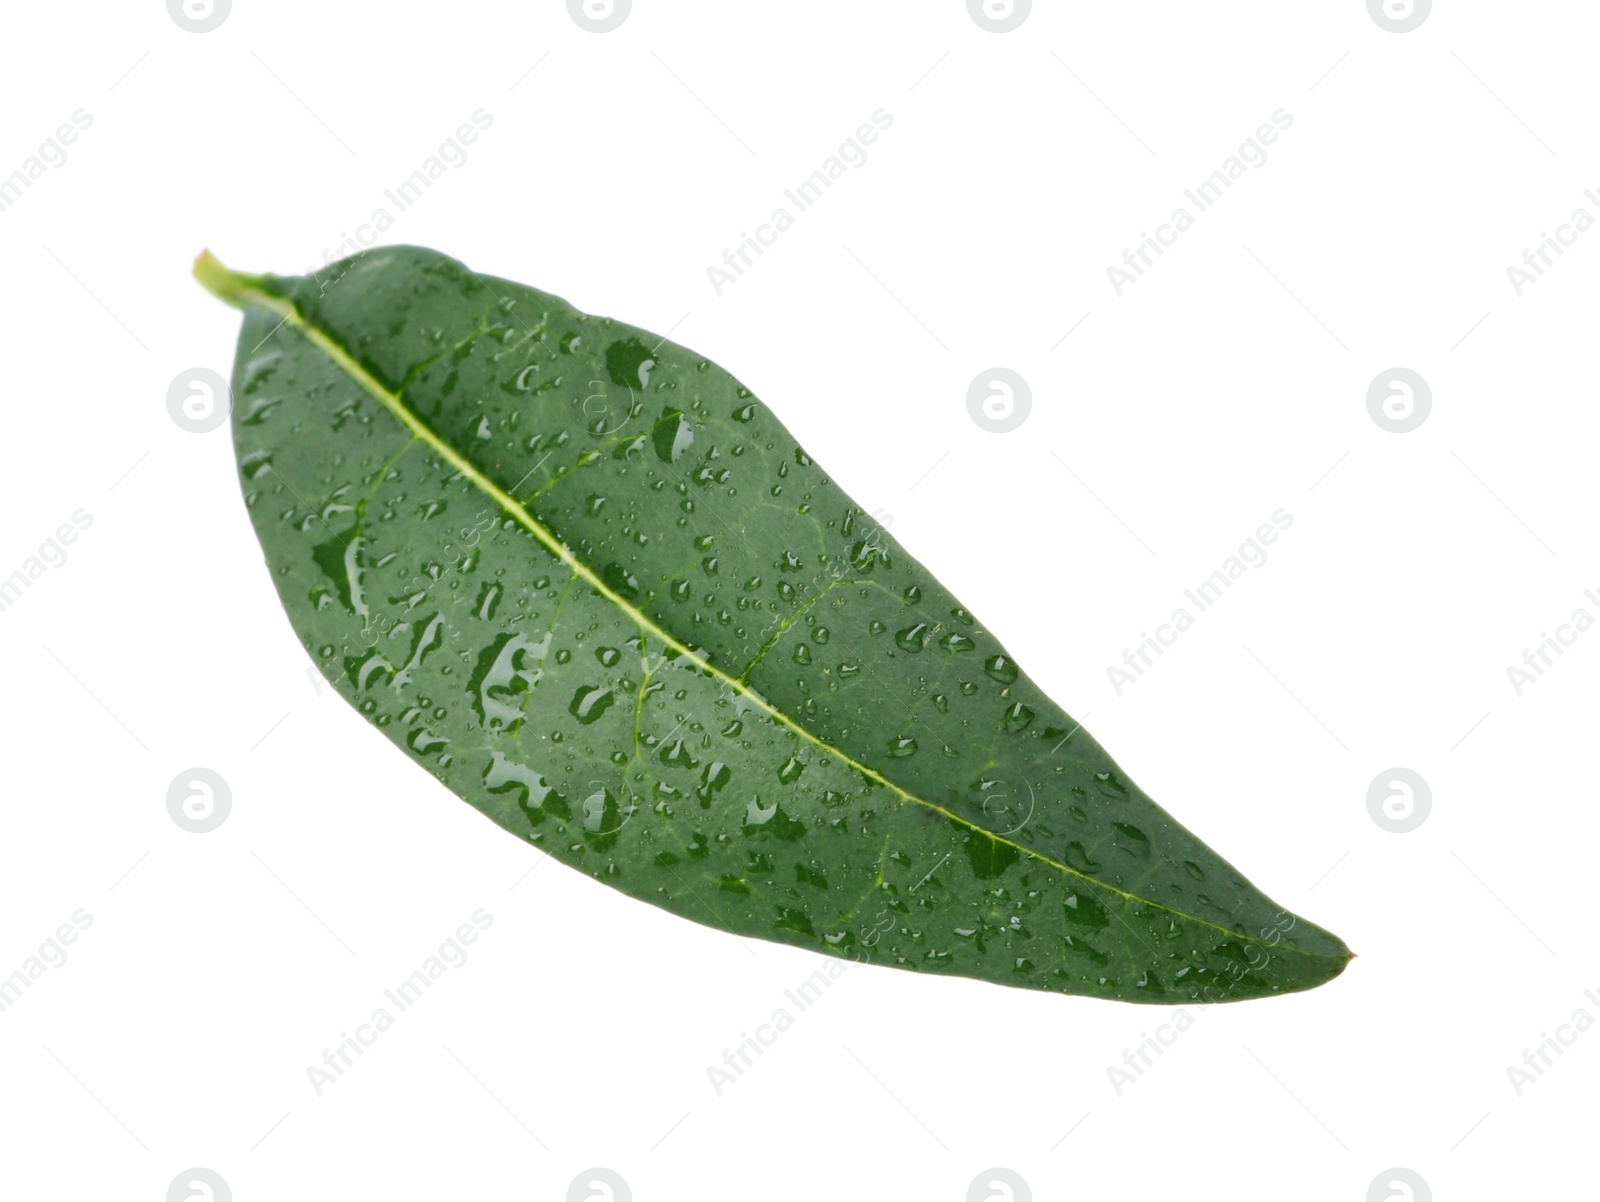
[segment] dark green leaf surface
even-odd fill
[[[307,277],[241,276],[202,255],[200,281],[245,313],[233,379],[233,427],[245,499],[283,604],[304,646],[338,690],[405,753],[505,829],[624,893],[714,927],[881,965],[1135,1002],[1229,1001],[1310,988],[1340,973],[1351,955],[1337,937],[1280,909],[1141,792],[1084,730],[1034,686],[992,634],[854,503],[737,379],[681,346],[421,248],[376,249]]]

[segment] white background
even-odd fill
[[[1589,1196],[1599,1033],[1586,1032],[1518,1096],[1506,1069],[1581,1008],[1600,1019],[1593,910],[1597,632],[1587,633],[1519,697],[1505,671],[1600,586],[1592,535],[1597,231],[1587,234],[1519,297],[1505,271],[1600,186],[1593,120],[1594,6],[1443,1],[1414,33],[1386,32],[1361,3],[1041,4],[1014,33],[984,31],[957,0],[775,5],[641,0],[616,32],[588,33],[554,0],[438,4],[239,0],[215,32],[185,32],[157,0],[9,6],[0,81],[0,177],[13,171],[80,107],[94,123],[0,218],[7,465],[0,477],[0,576],[20,568],[77,508],[94,523],[0,619],[6,675],[0,976],[17,969],[78,908],[94,923],[0,1018],[4,1197],[162,1200],[181,1169],[204,1165],[250,1199],[561,1198],[586,1167],[612,1168],[638,1199],[964,1198],[981,1169],[1010,1168],[1038,1198],[1361,1199],[1408,1196],[1383,1171],[1408,1167],[1442,1200]],[[740,375],[848,490],[965,600],[1150,793],[1284,905],[1338,932],[1360,956],[1339,980],[1307,994],[1209,1009],[1120,1095],[1107,1070],[1174,1012],[872,969],[849,972],[721,1097],[705,1071],[821,963],[809,953],[731,938],[628,900],[510,838],[415,769],[308,672],[246,521],[227,433],[190,434],[167,415],[168,384],[192,367],[228,372],[238,320],[187,275],[202,246],[244,271],[311,268],[480,107],[495,123],[389,233],[683,341]],[[457,967],[319,1097],[305,1071],[480,906],[495,920]],[[716,295],[706,271],[880,107],[894,126],[739,282]],[[1105,272],[1280,107],[1294,123],[1247,174],[1120,298]],[[1281,506],[1293,528],[1120,697],[1106,671]],[[1033,411],[1013,434],[986,433],[967,414],[968,383],[998,364],[1030,382]],[[194,765],[227,779],[233,811],[213,834],[187,834],[167,816],[167,786]],[[1397,365],[1429,381],[1434,408],[1414,433],[1390,434],[1368,416],[1368,384]],[[1390,834],[1368,815],[1368,785],[1397,765],[1429,782],[1433,810],[1411,834]]]

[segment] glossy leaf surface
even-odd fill
[[[1038,690],[981,622],[846,496],[765,407],[724,370],[669,341],[416,247],[378,248],[307,277],[243,276],[202,255],[196,275],[245,314],[233,380],[233,428],[245,499],[283,605],[303,645],[340,693],[406,754],[501,826],[604,883],[702,924],[876,964],[1136,1002],[1231,1001],[1309,988],[1340,973],[1351,955],[1336,936],[1284,912],[1143,794],[1079,725]]]

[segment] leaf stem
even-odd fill
[[[217,298],[234,307],[243,309],[252,290],[251,285],[262,277],[238,273],[226,267],[208,249],[202,251],[193,264],[193,274],[197,281]]]

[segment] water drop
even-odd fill
[[[581,723],[586,725],[594,723],[615,703],[616,697],[612,690],[596,686],[582,686],[577,690],[568,710]]]
[[[996,655],[985,661],[985,673],[991,678],[1003,684],[1010,685],[1017,680],[1019,673],[1017,666],[1010,658],[1004,655]]]
[[[689,418],[679,410],[668,409],[656,422],[652,432],[652,442],[658,458],[664,463],[673,463],[680,459],[689,446],[693,443],[695,435]]]
[[[895,633],[895,642],[901,649],[909,653],[917,653],[923,650],[929,631],[929,623],[919,623]]]
[[[1035,715],[1033,710],[1027,706],[1020,703],[1014,703],[1005,713],[1002,719],[1003,726],[1008,730],[1014,733],[1025,729],[1031,722]]]

